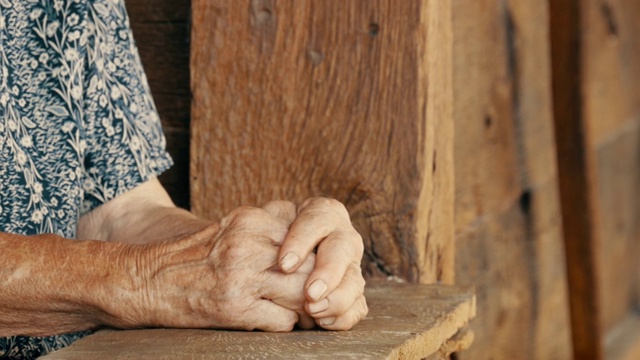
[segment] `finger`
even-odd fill
[[[307,201],[298,208],[298,213],[295,220],[291,225],[288,233],[280,250],[278,257],[281,269],[285,272],[292,272],[296,271],[302,259],[305,259],[325,237],[349,221],[349,216],[342,204],[335,200],[320,198],[316,198]]]
[[[302,273],[284,274],[279,271],[270,271],[267,275],[266,279],[261,290],[261,296],[266,299],[270,300],[276,304],[292,310],[304,310],[305,297],[304,288],[305,281],[308,275]]]
[[[359,267],[362,255],[361,254],[362,240],[358,233],[354,230],[347,232],[342,231],[332,233],[319,245],[316,257],[316,265],[314,270],[309,277],[305,285],[308,300],[311,302],[317,302],[323,299],[340,285],[348,267],[354,264]]]
[[[243,329],[250,330],[256,329],[271,332],[287,332],[292,330],[299,318],[298,314],[294,311],[287,309],[268,300],[258,300],[250,313],[244,319]]]
[[[297,216],[297,208],[295,204],[291,202],[285,201],[270,201],[261,207],[272,215],[285,221],[289,225],[294,222]]]
[[[362,276],[360,267],[355,264],[351,264],[348,268],[342,281],[339,286],[326,297],[318,302],[306,302],[305,309],[313,318],[338,317],[346,313],[364,293],[365,282]]]
[[[361,296],[354,304],[351,309],[341,316],[335,317],[329,317],[318,319],[316,319],[317,324],[323,328],[329,330],[335,330],[340,331],[345,330],[349,330],[367,316],[368,312],[368,308],[365,297]]]
[[[268,237],[273,245],[281,245],[289,230],[289,222],[273,215],[268,211],[262,208],[242,207],[233,211],[221,221],[221,226],[229,231],[242,232],[245,234],[256,234]]]
[[[314,269],[315,268],[315,264],[316,254],[312,253],[311,253],[297,270],[296,273],[301,273],[309,275]]]

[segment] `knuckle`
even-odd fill
[[[295,207],[295,204],[289,201],[281,200],[274,200],[267,202],[263,207],[263,208],[267,207],[282,208],[289,208],[293,206]]]
[[[342,202],[338,201],[337,199],[331,198],[324,198],[324,204],[329,208],[337,210],[346,210],[346,209]]]
[[[278,332],[288,332],[292,331],[294,327],[298,320],[298,316],[294,313],[292,313],[285,318],[280,320],[278,323],[273,325],[273,331]]]
[[[262,208],[245,206],[240,208],[235,214],[235,218],[244,221],[246,220],[254,222],[257,219],[261,219],[270,214],[266,210]]]
[[[342,297],[333,304],[331,305],[334,305],[332,311],[334,313],[337,315],[342,315],[346,313],[350,308],[352,304],[349,304],[348,300],[346,298]]]
[[[242,227],[251,227],[257,220],[263,218],[266,211],[264,209],[249,207],[245,207],[241,211],[237,213],[234,220],[234,225]]]
[[[368,315],[369,309],[368,305],[364,296],[361,296],[360,301],[360,318],[357,320],[361,320],[363,319]]]
[[[344,316],[340,319],[334,323],[332,330],[341,331],[346,331],[351,329],[355,323],[353,320],[354,316],[350,314],[345,316]]]
[[[350,216],[344,204],[338,200],[333,198],[318,198],[317,203],[318,207],[328,212],[336,214],[339,218],[344,219],[350,219]]]
[[[323,208],[336,209],[344,209],[344,205],[339,201],[333,198],[321,197],[313,197],[306,200],[301,204],[300,208],[313,207]]]
[[[345,276],[351,283],[352,284],[352,288],[357,295],[357,296],[361,296],[364,292],[366,282],[363,277],[360,271],[353,270],[355,271],[348,271],[346,275]]]
[[[360,271],[358,278],[358,286],[360,291],[360,295],[364,294],[364,292],[366,285],[366,281],[362,275],[362,274]]]
[[[335,212],[342,221],[346,221],[350,226],[351,224],[351,218],[348,210],[345,205],[341,202],[335,199],[329,199],[329,203],[328,205],[331,210]]]
[[[293,329],[295,325],[295,323],[287,323],[289,324],[285,324],[279,328],[274,331],[278,332],[291,332]]]
[[[364,251],[362,241],[359,240],[361,239],[358,234],[354,242],[354,233],[348,232],[349,233],[338,232],[334,232],[332,237],[335,247],[340,250],[341,254],[349,261],[356,264],[360,264],[362,257]]]
[[[299,207],[299,210],[302,210],[308,207],[314,203],[318,198],[314,197],[310,198],[308,198],[301,203]]]
[[[237,261],[251,256],[257,251],[250,241],[246,241],[247,238],[238,234],[231,233],[229,236],[224,237],[221,242],[218,253],[218,262],[229,264],[237,264]]]
[[[354,251],[354,257],[358,259],[358,263],[361,259],[364,253],[364,244],[362,236],[354,229],[351,230],[347,231],[347,233],[345,237],[351,242],[353,246],[352,248]]]
[[[246,206],[243,206],[236,208],[227,214],[221,221],[221,226],[226,227],[230,225],[235,223],[239,217],[242,217],[244,213],[251,210],[251,207]]]

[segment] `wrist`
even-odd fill
[[[213,225],[203,232],[209,236],[189,234],[182,235],[175,239],[162,242],[134,245],[124,243],[111,261],[117,269],[118,276],[113,278],[114,282],[108,286],[111,288],[110,296],[104,297],[109,300],[109,304],[103,304],[109,325],[120,328],[126,328],[176,326],[172,312],[173,307],[172,303],[176,301],[175,287],[181,287],[180,280],[175,278],[175,272],[183,271],[186,264],[200,264],[208,258],[213,244],[212,237],[218,232],[218,226]]]
[[[104,256],[106,272],[102,275],[94,290],[90,295],[99,310],[98,315],[100,323],[117,328],[137,328],[151,325],[148,312],[150,298],[147,286],[148,280],[153,272],[154,258],[159,258],[162,251],[162,244],[145,244],[141,245],[118,243],[108,243],[114,246],[112,250]]]

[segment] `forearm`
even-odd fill
[[[177,208],[156,178],[135,188],[104,205],[81,217],[78,226],[78,239],[92,239],[133,244],[153,243],[176,238],[184,234],[189,234],[202,229],[212,224],[212,222],[200,219],[184,209]]]
[[[22,335],[43,336],[89,329],[102,325],[121,327],[137,326],[129,320],[135,318],[135,314],[127,314],[121,309],[127,309],[126,305],[131,303],[142,285],[136,275],[143,247],[97,241],[76,241],[49,234],[33,236],[24,236],[0,233],[0,264],[0,278],[2,282],[0,289],[0,336]]]
[[[189,234],[195,232],[213,224],[213,222],[202,220],[186,210],[175,207],[157,206],[150,206],[145,208],[145,212],[136,212],[127,214],[114,221],[110,232],[109,241],[121,242],[139,244],[157,242],[169,239],[174,239],[184,234]]]

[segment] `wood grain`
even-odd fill
[[[442,346],[446,344],[445,354],[451,347],[463,349],[470,344],[468,332],[458,333],[475,314],[475,299],[471,290],[463,288],[387,283],[368,286],[366,294],[370,307],[370,314],[351,331],[342,332],[320,331],[296,331],[289,333],[277,333],[195,330],[173,330],[167,329],[120,331],[103,331],[79,341],[66,348],[43,358],[48,360],[63,359],[67,360],[82,359],[106,360],[137,359],[310,359],[421,359],[438,352]]]
[[[581,37],[583,42],[582,61],[583,80],[582,89],[584,96],[584,118],[591,130],[589,134],[589,145],[596,147],[616,136],[625,128],[638,121],[640,111],[640,48],[640,2],[633,0],[582,0],[581,20],[583,24]]]
[[[598,278],[601,288],[603,330],[610,331],[627,317],[638,313],[638,279],[640,260],[640,120],[619,129],[619,134],[591,151],[596,151],[596,169],[599,180],[599,188],[594,195],[599,197],[601,230],[596,250],[602,264]]]
[[[640,250],[640,193],[640,82],[640,41],[637,35],[640,30],[640,5],[637,1],[617,0],[606,1],[578,0],[552,3],[552,42],[554,46],[554,85],[558,142],[564,144],[559,150],[565,226],[574,318],[574,345],[578,356],[603,357],[605,352],[602,348],[605,338],[631,339],[636,337],[627,325],[637,316],[639,283],[638,274]],[[623,353],[622,349],[614,349],[622,341],[607,341],[606,355]]]
[[[167,139],[167,148],[175,163],[174,167],[159,177],[161,181],[177,205],[189,209],[189,143],[190,105],[191,99],[189,85],[189,30],[190,0],[126,0],[131,25],[154,99],[160,115]]]
[[[582,20],[583,2],[578,0],[550,1],[551,17],[551,33],[555,130],[556,136],[563,221],[569,280],[573,344],[576,358],[591,358],[598,359],[603,357],[603,343],[601,323],[601,308],[599,284],[597,276],[601,268],[596,253],[599,231],[597,198],[593,195],[597,186],[593,153],[589,146],[589,127],[584,118],[585,101],[582,90],[584,84],[583,63],[584,52],[582,38],[583,25]]]
[[[334,197],[344,202],[366,243],[365,270],[371,276],[399,276],[414,282],[453,282],[453,182],[451,101],[451,31],[449,2],[433,0],[403,2],[385,1],[251,1],[195,0],[193,6],[192,55],[191,60],[193,103],[191,158],[192,209],[200,216],[216,219],[239,205],[259,205],[273,199],[287,199],[299,202],[310,196]]]
[[[639,230],[640,216],[640,35],[640,2],[633,0],[589,1],[582,2],[582,78],[581,91],[584,97],[584,121],[589,128],[587,148],[594,158],[593,171],[597,178],[598,187],[590,194],[601,208],[596,219],[600,225],[595,249],[601,264],[598,274],[602,312],[603,331],[609,332],[627,317],[638,311],[638,276],[638,266],[640,255],[640,234]]]
[[[458,0],[453,2],[454,64],[454,114],[456,131],[454,159],[456,179],[456,277],[459,284],[473,284],[477,287],[478,318],[472,322],[476,338],[472,347],[459,355],[459,359],[567,359],[572,357],[565,268],[556,166],[552,113],[550,51],[548,39],[548,8],[545,2],[488,0],[472,1]]]

